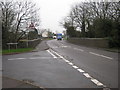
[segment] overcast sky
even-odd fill
[[[41,27],[43,29],[48,29],[48,28],[52,31],[54,32],[59,31],[57,32],[61,32],[65,29],[61,26],[60,26],[59,22],[66,16],[68,15],[72,6],[73,5],[77,3],[81,2],[81,0],[32,0],[31,1],[36,3],[37,7],[41,8],[40,9],[39,14],[40,12]],[[83,1],[85,0],[82,0]]]

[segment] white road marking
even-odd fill
[[[89,53],[94,55],[103,57],[109,59],[113,59],[113,58],[106,56],[98,54],[93,52],[89,52]]]
[[[83,52],[84,50],[76,48],[74,48],[72,49],[77,50]]]
[[[22,60],[27,58],[13,58],[11,59],[7,59],[10,60]]]
[[[69,46],[60,46],[65,48]]]
[[[31,58],[27,58],[30,59],[50,59],[52,57],[33,57]]]
[[[50,59],[52,57],[33,57],[29,58],[17,58],[7,59],[10,60],[19,60],[32,59]]]
[[[59,48],[56,46],[54,47],[52,48]]]
[[[69,47],[70,49],[70,46],[62,46],[60,47],[65,48]]]
[[[70,62],[67,64],[72,65],[74,64]]]
[[[65,59],[63,59],[65,62],[69,63],[71,62]]]
[[[77,69],[78,71],[82,73],[85,72],[85,71],[81,69]]]
[[[71,62],[67,60],[62,56],[60,55],[56,52],[52,50],[51,51],[53,52],[58,56],[66,62],[69,63]]]
[[[73,68],[78,69],[78,67],[76,66],[72,66]]]
[[[100,56],[99,54],[91,52],[88,53],[95,55]]]
[[[63,59],[65,57],[63,57],[54,51],[52,49],[51,51],[61,58]]]
[[[41,57],[35,57],[33,58],[28,58],[31,59],[39,59]]]
[[[53,56],[53,58],[57,58],[55,55],[48,50],[45,50]]]
[[[87,73],[84,73],[85,72],[85,71],[74,65],[73,64],[73,63],[67,60],[62,56],[60,55],[56,52],[52,50],[51,51],[53,52],[61,58],[70,65],[77,70],[82,73],[84,74],[83,75],[87,77],[87,78],[91,78],[89,79],[98,86],[102,86],[105,87],[105,85],[100,82],[92,77]]]
[[[97,80],[96,79],[92,79],[90,80],[98,86],[103,86],[103,84]]]
[[[82,74],[88,78],[92,78],[88,73],[84,73]]]
[[[107,56],[101,55],[101,57],[104,57],[110,59],[114,59],[112,58]]]

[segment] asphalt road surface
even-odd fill
[[[25,53],[13,55],[4,55],[3,58],[3,74],[4,76],[13,78],[19,80],[28,81],[36,85],[46,88],[99,88],[104,87],[117,88],[118,86],[118,54],[116,53],[105,51],[99,49],[95,49],[76,45],[71,44],[64,41],[65,40],[59,41],[55,40],[51,40],[46,42],[44,42],[45,45],[38,45],[36,52]],[[42,50],[38,48],[42,48],[39,46],[41,46],[46,49]]]
[[[2,55],[0,55],[0,89],[2,89]]]

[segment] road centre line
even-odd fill
[[[103,57],[109,59],[113,59],[113,58],[106,56],[98,54],[93,52],[89,52],[89,53],[94,55]]]
[[[83,52],[84,50],[76,48],[72,48],[75,50],[78,50]]]
[[[92,79],[90,80],[98,86],[106,86],[102,84],[102,83],[95,79]]]
[[[53,58],[57,58],[55,55],[48,50],[45,50],[53,56]]]
[[[74,65],[73,67],[72,65],[73,68],[78,69],[78,67]]]
[[[72,65],[74,64],[70,62],[67,64]]]
[[[60,46],[64,48],[69,47],[67,46]]]
[[[56,46],[54,47],[52,48],[59,48]]]
[[[82,73],[85,72],[85,71],[81,69],[77,69],[78,71]]]
[[[67,60],[62,56],[60,55],[56,52],[52,50],[51,51],[53,52],[61,58],[75,69],[80,72],[87,78],[91,80],[92,82],[98,86],[107,87],[105,85],[100,82],[96,79],[95,79],[92,77],[87,73],[85,73],[85,71],[76,66],[71,62]]]
[[[31,58],[27,58],[30,59],[50,59],[52,57],[33,57]]]
[[[82,74],[88,78],[92,78],[88,73],[84,73]]]
[[[65,59],[63,59],[65,62],[69,63],[71,62]]]

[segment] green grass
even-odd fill
[[[44,40],[53,40],[53,38],[47,38]]]
[[[19,49],[14,49],[6,50],[2,50],[2,54],[10,54],[19,53],[28,52],[33,50],[33,48],[17,48]]]

